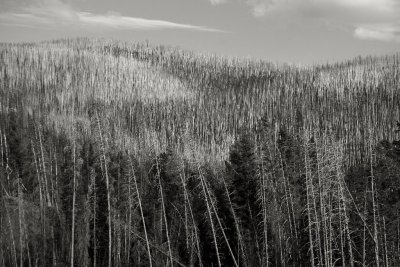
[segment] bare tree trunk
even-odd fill
[[[297,235],[296,222],[294,214],[293,201],[292,194],[290,190],[290,186],[287,175],[285,173],[282,157],[280,150],[278,148],[278,153],[279,157],[281,170],[283,179],[284,190],[285,194],[284,198],[285,198],[287,213],[289,224],[290,234],[290,238],[296,245],[298,241],[297,239]],[[293,250],[293,246],[290,247],[292,248],[290,251],[286,251],[289,253],[290,257],[293,257]]]
[[[10,234],[12,246],[11,245],[12,250],[12,254],[15,265],[16,266],[18,266],[17,254],[15,241],[14,236],[14,232],[12,228],[13,226],[11,222],[11,219],[9,211],[6,206],[6,212],[8,217],[8,221],[10,232]]]
[[[311,175],[312,176],[310,169],[309,171],[309,167],[308,148],[306,144],[305,145],[304,150],[305,160],[306,180],[306,186],[307,206],[308,225],[309,241],[309,250],[311,254],[311,259],[310,257],[311,265],[313,267],[315,267],[314,245],[313,233],[312,231],[313,227],[312,223],[311,206],[311,195],[310,188],[312,181]]]
[[[187,191],[185,182],[184,178],[180,174],[183,187],[184,192],[184,196],[188,204],[189,212],[191,216],[192,223],[195,234],[195,237],[197,249],[197,254],[200,266],[203,266],[202,261],[200,245],[199,238],[198,239],[197,225],[196,225],[193,213],[191,206],[189,197]]]
[[[94,173],[92,171],[91,176],[93,177],[91,177],[93,185],[93,267],[96,267],[97,255],[97,251],[96,232],[96,224],[97,212],[96,214],[97,208],[96,210],[97,202],[97,195],[96,190],[97,192],[96,185],[96,177]]]
[[[329,224],[328,222],[329,228],[329,242],[328,240],[329,248],[329,266],[334,266],[333,251],[333,235],[334,237],[333,221],[332,223],[334,215],[333,212],[333,203],[332,196],[331,194],[329,201]]]
[[[76,173],[75,175],[76,169],[76,157],[75,159],[76,147],[75,142],[74,140],[73,149],[73,194],[72,213],[72,221],[71,240],[71,252],[70,257],[71,267],[74,267],[74,252],[75,234],[75,212],[76,192]]]
[[[152,265],[152,259],[149,241],[147,231],[146,224],[143,211],[140,194],[138,187],[135,171],[133,165],[131,157],[130,159],[129,157],[130,161],[131,168],[133,179],[134,177],[134,181],[136,193],[138,200],[141,217],[143,225],[146,242],[147,249],[149,260],[149,266],[151,267]],[[130,230],[130,225],[131,221],[129,221],[129,228]],[[130,210],[131,208],[131,202],[130,204]],[[131,234],[129,230],[129,235]],[[129,243],[130,241],[130,236],[129,238]],[[130,211],[130,215],[131,217],[131,213]]]
[[[340,232],[339,230],[340,240],[340,249],[342,261],[342,266],[346,266],[346,261],[344,249],[345,244],[344,241],[343,232],[342,217],[343,217],[342,214],[341,204],[339,202],[339,226]]]
[[[375,181],[373,167],[372,145],[370,143],[370,155],[371,153],[370,161],[371,185],[371,192],[373,211],[373,215],[374,231],[374,235],[373,237],[374,241],[375,261],[377,267],[379,267],[380,266],[379,253],[378,230],[377,209],[375,197],[376,194],[375,189]]]
[[[43,146],[42,142],[42,138],[40,129],[39,128],[38,132],[40,147],[41,158],[43,171],[44,183],[45,193],[47,206],[52,206],[48,188],[48,184],[46,172],[46,168],[44,154]]]
[[[4,166],[4,154],[3,139],[3,135],[1,129],[0,130],[0,140],[1,156],[1,166]]]
[[[344,225],[348,246],[350,265],[352,267],[354,267],[354,258],[350,232],[349,226],[350,220],[347,213],[346,203],[345,201],[346,199],[343,186],[344,186],[345,182],[342,175],[341,166],[338,166],[339,162],[336,166],[336,170],[338,178],[339,190],[339,194],[342,205],[344,218]],[[341,155],[342,151],[340,150],[338,155],[335,156],[341,159],[342,157]]]
[[[56,148],[54,151],[55,170],[55,188],[58,189],[58,166],[57,157]],[[54,193],[54,203],[58,216],[60,216],[60,213],[58,205],[59,196],[58,194],[58,190],[55,190]]]
[[[32,261],[30,253],[29,244],[28,236],[29,235],[25,234],[25,240],[27,248],[26,247],[27,252],[28,262],[28,266],[31,267],[32,265]],[[53,239],[54,241],[54,238]]]
[[[43,241],[43,246],[42,248],[43,250],[42,256],[43,258],[46,250],[45,238],[46,234],[45,221],[45,204],[44,206],[45,199],[43,186],[43,182],[40,174],[40,170],[39,165],[38,163],[33,141],[31,140],[32,151],[33,153],[36,170],[38,180],[39,188],[40,209],[41,231],[42,231]]]
[[[10,180],[10,176],[9,169],[10,169],[9,165],[10,161],[9,163],[9,158],[7,146],[7,141],[5,133],[4,135],[4,144],[5,156],[6,162],[5,166],[6,164],[7,181],[7,186],[6,186],[8,191],[10,191],[10,184],[9,186]],[[7,191],[6,192],[8,195]]]
[[[263,221],[263,236],[264,240],[263,249],[265,252],[263,253],[262,262],[261,262],[263,266],[269,267],[268,236],[267,214],[266,185],[266,178],[267,174],[265,174],[265,169],[264,154],[262,149],[260,157],[261,159],[260,179],[261,193],[260,191],[261,198],[261,202]],[[232,206],[228,190],[225,181],[223,180],[226,193],[233,213],[234,213],[233,206]],[[242,248],[241,240],[240,236],[240,232],[238,232],[238,240],[239,242],[240,248]],[[237,229],[236,230],[238,231],[238,225],[236,226],[237,222],[235,213],[234,215],[235,225]]]
[[[246,251],[245,251],[243,239],[240,227],[240,224],[235,211],[231,200],[229,191],[225,181],[223,177],[222,178],[222,179],[227,197],[229,202],[231,211],[233,216],[236,230],[238,238],[238,242],[239,244],[238,248],[241,252],[243,259],[244,263],[243,261],[244,266],[247,266],[248,262],[246,255]],[[268,267],[268,262],[269,264],[268,257],[268,238],[266,234],[267,227],[266,222],[266,213],[263,214],[264,224],[265,238],[264,243],[265,241],[266,257],[266,267]],[[264,193],[266,192],[263,193],[264,197],[265,197]],[[267,206],[263,206],[263,208],[265,207]],[[264,186],[263,189],[264,191]]]
[[[318,246],[319,258],[319,265],[323,265],[324,256],[322,251],[323,245],[323,241],[321,238],[321,228],[320,224],[322,224],[318,215],[318,209],[316,195],[317,194],[314,189],[314,186],[313,177],[311,173],[311,179],[309,185],[310,185],[310,189],[313,207],[313,213],[315,220],[314,222],[316,226],[316,241]],[[315,148],[317,152],[316,158],[317,162],[316,161],[317,167],[317,175],[319,186],[321,182],[320,180],[321,178],[319,172],[320,174],[320,168],[319,164],[320,158],[320,154],[318,153],[317,142],[315,144]],[[317,196],[319,199],[320,206],[323,206],[322,201],[322,196],[320,190],[320,188],[318,188],[318,194]],[[322,218],[322,214],[321,212],[321,216]]]
[[[384,215],[382,218],[383,220],[382,224],[383,223],[384,245],[384,252],[386,267],[389,267],[390,266],[389,262],[388,253],[387,240],[386,227],[386,223]]]
[[[320,252],[320,256],[323,255],[323,258],[320,259],[322,265],[329,266],[328,245],[327,240],[328,242],[327,232],[328,234],[326,220],[326,211],[324,195],[326,192],[326,180],[322,178],[321,168],[325,167],[320,165],[324,164],[323,154],[321,152],[316,141],[315,147],[317,158],[316,157],[317,163],[317,171],[318,187],[319,209],[321,224],[319,233],[319,236],[323,235],[319,243],[320,249],[323,248],[323,253]],[[317,214],[318,210],[316,213]]]
[[[206,196],[207,198],[207,195],[210,200],[211,206],[215,215],[216,218],[219,225],[224,238],[227,245],[232,258],[234,262],[235,266],[239,266],[234,255],[232,250],[228,239],[226,236],[224,229],[220,220],[218,214],[211,197],[211,193],[207,186],[207,185],[203,178],[203,185],[205,189]]]
[[[97,122],[100,138],[100,148],[102,153],[102,157],[104,166],[104,172],[106,180],[107,199],[108,213],[108,222],[109,226],[108,233],[109,242],[108,251],[108,267],[112,267],[112,225],[111,204],[110,187],[108,171],[107,162],[105,152],[105,144],[103,138],[102,133],[99,116],[97,112],[96,111]]]
[[[126,263],[129,267],[130,263],[130,256],[131,234],[132,214],[132,205],[133,207],[132,201],[132,197],[131,186],[132,188],[131,181],[131,175],[129,175],[128,178],[128,212],[127,217],[128,225],[125,230],[125,243]]]
[[[170,238],[169,237],[169,233],[168,224],[165,206],[163,189],[161,179],[160,171],[158,163],[158,159],[156,163],[157,165],[157,174],[159,183],[161,199],[162,209],[163,216],[165,225],[167,241],[169,253],[169,257],[171,262],[171,266],[173,266],[173,262],[174,262],[172,254]]]
[[[400,220],[398,219],[397,222],[397,259],[400,264]],[[399,209],[397,209],[397,218],[398,218],[400,218]]]
[[[366,190],[364,194],[364,212],[363,229],[363,243],[362,260],[362,266],[366,266],[366,229],[366,223],[367,207],[367,195],[366,197],[367,187]]]
[[[21,180],[18,175],[17,179],[18,187],[18,201],[19,221],[19,243],[20,249],[20,267],[23,267],[23,253],[24,249],[23,242],[24,231],[23,226],[24,225],[23,220],[23,212],[24,214],[23,207],[23,198],[21,186]]]
[[[210,206],[207,195],[205,190],[202,172],[201,171],[200,166],[198,166],[199,176],[200,174],[200,180],[205,198],[207,209],[208,214],[212,231],[213,235],[214,243],[217,256],[218,266],[220,267],[222,266],[221,263],[219,252],[218,244],[217,240],[216,233],[214,226],[211,209]]]

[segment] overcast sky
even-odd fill
[[[153,44],[164,44],[182,47],[186,49],[229,56],[248,57],[273,61],[308,64],[318,62],[336,61],[357,56],[370,54],[375,55],[389,54],[400,50],[400,0],[0,0],[0,42],[33,41],[82,36],[112,38],[127,41],[148,41]]]

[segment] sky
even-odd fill
[[[284,62],[296,64],[310,64],[340,61],[358,56],[391,54],[400,51],[400,0],[0,0],[0,42],[24,42],[48,40],[69,37],[96,37],[138,42],[146,41],[155,45],[162,44],[200,52],[232,57],[261,59],[273,62]]]

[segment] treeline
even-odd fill
[[[21,110],[11,110],[1,114],[0,211],[0,265],[5,266],[372,266],[398,266],[400,262],[399,214],[400,202],[400,142],[383,141],[376,147],[371,147],[371,160],[346,169],[343,143],[327,136],[289,135],[283,126],[270,125],[265,118],[260,121],[257,131],[242,129],[231,148],[224,166],[202,163],[186,158],[173,147],[158,155],[139,159],[115,145],[114,131],[99,109],[94,109],[90,114],[90,132],[74,124],[72,138],[65,133],[59,132],[36,117],[29,117],[27,125],[22,122]]]
[[[226,159],[231,143],[241,128],[255,129],[264,113],[268,113],[268,122],[284,125],[290,135],[297,135],[299,125],[311,133],[318,130],[320,134],[332,134],[345,142],[346,157],[350,165],[357,164],[370,157],[369,140],[374,144],[384,139],[395,140],[393,118],[400,118],[400,90],[400,57],[398,53],[385,57],[358,58],[348,62],[322,66],[299,67],[204,55],[166,47],[88,39],[68,39],[49,43],[31,44],[0,44],[0,108],[9,106],[9,99],[16,95],[25,112],[47,114],[46,121],[66,130],[75,119],[89,124],[88,113],[92,102],[100,102],[118,127],[119,139],[124,140],[130,137],[136,152],[145,154],[153,150],[159,153],[170,145],[183,146],[186,141],[177,138],[183,136],[191,140],[198,150],[203,150],[204,160],[216,159],[220,161]]]

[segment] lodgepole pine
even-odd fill
[[[72,221],[71,240],[71,250],[70,257],[71,267],[74,267],[74,254],[75,232],[75,212],[76,192],[76,176],[75,172],[76,164],[75,152],[76,146],[75,147],[75,142],[74,140],[73,147],[73,187],[72,214]]]
[[[109,243],[108,248],[108,267],[112,267],[112,226],[111,205],[110,187],[108,171],[106,156],[105,153],[105,144],[103,139],[100,121],[98,114],[96,110],[96,116],[100,139],[100,145],[101,155],[104,166],[104,173],[106,180],[107,199],[108,215],[108,225],[109,223],[108,232]]]
[[[134,168],[132,161],[132,160],[129,156],[130,161],[130,165],[135,186],[136,193],[138,200],[139,207],[144,230],[145,237],[148,254],[149,260],[149,266],[151,267],[152,265],[152,259],[149,241],[147,231],[146,224],[143,211],[140,194],[138,187],[137,181]],[[129,225],[131,222],[132,221],[129,221]],[[131,207],[131,202],[130,205]],[[130,229],[130,224],[129,227]],[[130,231],[129,234],[130,236]]]

